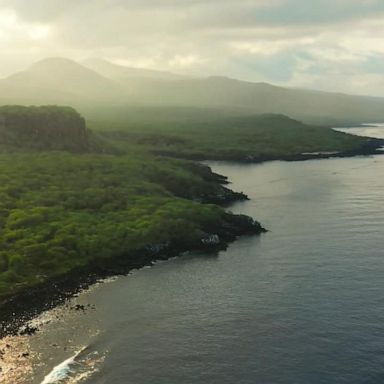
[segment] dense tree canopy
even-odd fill
[[[118,157],[110,155],[78,155],[56,152],[47,153],[0,155],[0,296],[14,291],[26,285],[38,283],[53,275],[65,273],[78,266],[83,266],[92,261],[127,255],[131,251],[166,242],[181,241],[186,244],[198,241],[206,230],[223,220],[225,212],[215,205],[202,204],[198,202],[222,191],[222,187],[215,182],[217,177],[206,167],[182,161],[135,155]]]

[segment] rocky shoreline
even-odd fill
[[[119,257],[98,262],[91,265],[73,270],[66,275],[50,279],[40,285],[26,289],[0,302],[0,339],[10,335],[25,335],[32,334],[38,330],[28,326],[28,322],[43,312],[62,304],[67,300],[93,284],[108,277],[127,274],[131,271],[150,265],[159,260],[166,260],[186,252],[198,251],[211,252],[216,252],[224,249],[239,236],[260,234],[267,231],[258,222],[248,216],[225,213],[224,221],[207,227],[199,240],[192,242],[186,242],[184,238],[172,243],[154,244]],[[233,202],[248,199],[246,195],[234,192],[224,186],[216,200],[221,205],[227,205]],[[208,202],[212,203],[214,199],[211,195]]]
[[[227,161],[250,164],[256,164],[271,161],[298,161],[313,160],[335,158],[343,158],[352,157],[384,154],[384,150],[380,150],[384,147],[384,139],[374,138],[367,138],[366,142],[358,148],[352,150],[339,152],[324,152],[302,153],[284,156],[282,155],[256,155],[246,154],[224,155],[219,158],[216,156],[211,157],[209,156],[203,158],[199,155],[192,155],[187,159],[197,161]],[[157,155],[179,158],[186,158],[184,155],[180,156],[174,152],[162,151],[156,151]]]
[[[124,275],[135,269],[150,265],[159,260],[166,260],[188,251],[216,251],[227,248],[228,244],[240,236],[260,234],[266,231],[258,222],[247,216],[227,213],[225,224],[210,228],[198,242],[188,244],[182,239],[177,243],[155,244],[123,256],[94,265],[76,269],[61,277],[51,279],[38,286],[32,287],[9,298],[0,303],[0,339],[8,335],[17,334],[22,326],[41,313],[62,304],[68,299],[96,282],[109,277],[119,275]],[[338,158],[384,154],[380,149],[384,146],[384,139],[368,139],[364,146],[352,151],[335,153],[306,153],[290,156],[264,156],[221,159],[228,161],[234,161],[244,163],[261,163],[274,160],[287,161],[297,161],[332,158]],[[211,173],[221,186],[220,190],[214,195],[201,196],[201,202],[227,206],[237,201],[247,200],[249,198],[243,193],[235,192],[223,185],[228,183],[225,176]],[[26,334],[33,333],[35,329],[26,327],[22,333]]]
[[[367,140],[365,144],[359,148],[354,150],[341,152],[329,152],[303,153],[295,155],[270,157],[269,156],[253,157],[255,158],[249,157],[243,160],[243,162],[258,163],[269,161],[300,161],[321,159],[340,158],[345,158],[361,156],[376,155],[384,154],[384,151],[379,150],[384,147],[384,139],[371,138]]]

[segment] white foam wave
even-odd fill
[[[58,365],[46,376],[41,384],[57,384],[62,382],[70,376],[73,371],[74,366],[77,364],[76,359],[87,347],[84,347],[79,351],[71,357],[64,361]]]

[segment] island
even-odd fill
[[[75,293],[102,278],[127,272],[179,254],[184,251],[203,250],[218,251],[239,236],[260,234],[266,231],[259,222],[249,216],[231,214],[225,207],[236,201],[247,199],[246,194],[229,190],[227,177],[213,173],[209,167],[196,161],[205,160],[225,160],[247,162],[257,162],[271,160],[295,160],[376,153],[383,141],[353,136],[324,127],[310,126],[282,115],[266,115],[157,124],[125,124],[119,121],[112,124],[93,121],[89,124],[74,108],[55,106],[30,107],[20,106],[0,106],[0,336],[17,332],[21,325],[39,313],[61,303]]]

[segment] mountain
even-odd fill
[[[202,78],[185,77],[167,72],[127,67],[115,64],[99,59],[89,59],[82,64],[63,58],[50,58],[38,62],[25,70],[0,81],[0,104],[12,103],[43,104],[61,103],[76,107],[89,118],[104,113],[113,119],[119,116],[126,116],[132,108],[142,113],[141,119],[146,119],[148,115],[157,111],[161,114],[163,121],[173,118],[172,111],[177,111],[177,120],[190,120],[194,110],[201,115],[247,115],[267,113],[280,113],[309,123],[330,124],[351,124],[365,122],[384,122],[384,98],[377,98],[280,87],[265,83],[254,83],[218,76]]]
[[[196,78],[184,77],[166,72],[131,68],[113,64],[101,59],[94,59],[84,62],[86,66],[119,83],[129,91],[135,104],[154,107],[173,108],[178,107],[177,114],[182,109],[190,107],[196,108],[198,113],[204,108],[211,110],[219,115],[224,113],[219,111],[232,111],[228,114],[248,114],[281,113],[311,123],[330,124],[372,122],[384,120],[384,98],[357,96],[337,93],[280,87],[265,83],[253,83],[220,76],[215,76],[204,78]],[[189,118],[190,111],[184,117]]]
[[[214,77],[180,80],[143,82],[135,87],[134,92],[136,102],[147,105],[209,108],[222,109],[236,109],[246,114],[256,114],[273,113],[284,114],[296,119],[311,123],[358,122],[384,121],[384,98],[376,98],[298,89],[280,87],[264,83],[254,83],[218,76]]]
[[[79,103],[87,103],[95,101],[111,101],[125,96],[125,91],[120,85],[90,69],[83,66],[71,60],[63,58],[48,58],[34,64],[24,71],[12,75],[7,78],[0,81],[0,99],[6,99],[10,101],[21,102],[28,102],[33,104],[63,102],[78,104]]]

